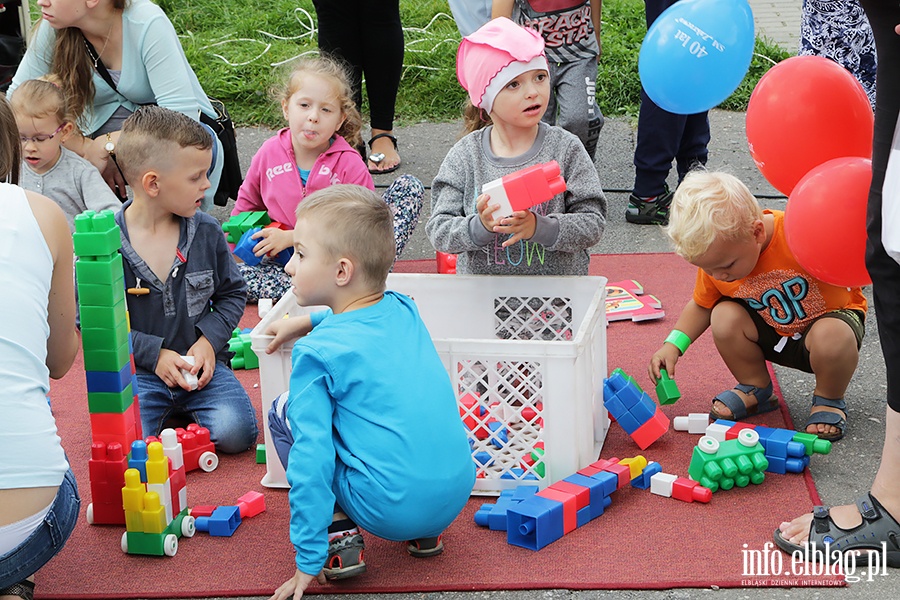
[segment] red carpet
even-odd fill
[[[606,514],[536,553],[506,544],[505,534],[480,528],[473,523],[474,510],[491,499],[473,498],[457,521],[445,533],[446,553],[425,561],[408,556],[403,545],[367,537],[367,574],[337,585],[312,586],[311,593],[367,592],[372,593],[555,588],[586,589],[657,589],[679,587],[729,587],[841,585],[837,578],[743,576],[744,549],[763,550],[778,523],[819,502],[809,475],[768,475],[762,485],[716,493],[710,505],[688,504],[627,487],[615,493]],[[265,492],[268,511],[243,523],[232,538],[214,538],[202,533],[181,541],[175,558],[140,557],[123,554],[118,546],[123,530],[117,527],[91,527],[82,518],[65,549],[37,575],[38,598],[183,598],[268,595],[293,573],[293,551],[288,539],[289,514],[285,490],[269,490],[258,485],[265,469],[250,451],[237,457],[224,456],[214,473],[193,472],[188,475],[189,504],[229,504],[249,489]],[[668,254],[594,256],[591,271],[613,280],[636,279],[662,301],[667,318],[644,323],[616,322],[609,326],[609,368],[622,367],[644,386],[648,359],[671,329],[692,288],[695,270],[679,258]],[[67,377],[53,385],[51,396],[62,439],[81,487],[85,507],[90,499],[87,470],[90,438],[84,379],[80,358]],[[678,367],[677,379],[683,398],[662,410],[670,417],[708,411],[711,397],[734,383],[707,334],[694,344]],[[671,431],[641,454],[660,463],[666,472],[685,476],[697,436]],[[613,423],[601,456],[623,458],[640,454],[640,449]],[[258,371],[237,371],[257,406],[260,401]],[[774,411],[756,421],[774,427],[791,427],[786,411]],[[409,261],[398,264],[397,271],[434,272],[434,261]],[[250,326],[258,319],[251,306],[241,326]],[[790,557],[784,557],[784,569],[790,569]]]

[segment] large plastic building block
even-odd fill
[[[686,502],[695,502],[708,503],[712,497],[712,491],[696,482],[689,479],[666,473],[659,472],[652,475],[650,488],[651,493],[680,500]]]
[[[536,495],[527,502],[521,502],[515,507],[507,511],[507,540],[509,544],[533,550],[538,550],[562,537],[564,533],[564,506],[558,502]]]
[[[665,317],[665,312],[659,299],[651,295],[644,295],[644,287],[634,279],[606,284],[606,312],[607,322],[611,322],[623,320],[629,320],[636,322],[659,319]]]
[[[121,541],[121,547],[124,552],[131,554],[153,555],[160,556],[173,556],[177,553],[179,537],[192,537],[196,531],[194,517],[189,515],[186,508],[176,515],[173,519],[161,533],[147,533],[136,531],[126,531],[123,535]]]
[[[103,258],[95,258],[91,260],[78,260],[75,265],[76,276],[79,286],[84,283],[98,285],[103,285],[111,287],[120,282],[124,282],[123,267],[123,260],[121,254],[115,253],[111,257]]]
[[[539,487],[535,486],[520,486],[514,490],[503,490],[495,503],[485,503],[477,510],[474,516],[475,523],[480,526],[487,527],[492,530],[507,531],[507,510],[527,498],[537,493]]]
[[[116,225],[114,213],[110,210],[105,210],[99,213],[92,211],[86,211],[75,217],[74,222],[73,245],[76,256],[85,259],[93,257],[109,257],[118,251],[121,246],[120,228]]]
[[[265,511],[266,507],[265,499],[262,493],[253,491],[249,491],[237,499],[237,505],[239,509],[241,519],[251,518]]]
[[[198,531],[208,532],[211,536],[230,537],[241,523],[241,518],[239,506],[218,506],[209,517],[200,517],[196,519],[195,526]]]
[[[437,272],[440,274],[456,274],[457,255],[445,253],[438,251],[436,252]]]
[[[244,232],[235,246],[233,251],[234,255],[241,259],[247,266],[256,266],[261,262],[262,258],[254,254],[253,249],[261,240],[252,238],[252,236],[261,231],[262,227],[255,227]]]
[[[671,379],[665,369],[660,369],[660,377],[656,385],[657,398],[660,405],[674,404],[677,400],[681,398],[681,394],[675,381]]]
[[[271,220],[265,211],[253,211],[251,212],[243,212],[229,217],[229,219],[222,224],[222,228],[226,235],[226,240],[230,243],[237,243],[244,234],[249,230],[255,228],[260,228],[270,224]]]
[[[815,454],[828,454],[831,450],[831,441],[823,440],[812,434],[781,428],[772,428],[745,423],[719,419],[707,427],[707,435],[723,440],[735,439],[741,430],[746,428],[755,430],[759,436],[759,442],[763,446],[766,459],[770,462],[767,471],[781,474],[790,473],[800,473],[809,465],[811,456]]]
[[[628,378],[621,369],[616,369],[604,382],[604,403],[609,413],[632,438],[643,451],[668,431],[670,421],[647,394],[643,392],[634,384],[632,379]]]
[[[493,219],[499,219],[510,215],[518,211],[522,211],[547,201],[557,195],[566,191],[566,183],[560,174],[559,164],[555,161],[548,162],[531,166],[487,183],[482,186],[482,193],[490,195],[489,204],[499,205],[493,214]]]
[[[233,352],[234,356],[231,360],[231,366],[233,370],[242,369],[255,369],[259,367],[259,359],[252,349],[250,335],[249,331],[243,332],[236,327],[229,342],[229,351]]]
[[[765,479],[765,470],[769,467],[763,448],[759,441],[759,435],[751,429],[743,429],[737,439],[720,442],[708,436],[702,436],[694,449],[688,472],[691,479],[710,489],[714,493],[719,490],[728,490],[735,486],[744,487],[750,483],[759,484]]]
[[[218,465],[218,458],[215,452],[215,446],[210,440],[210,434],[209,429],[195,424],[191,424],[185,429],[176,429],[179,441],[182,445],[185,469],[189,472],[199,468],[206,472],[212,472]]]
[[[265,444],[257,444],[256,451],[256,464],[266,464],[266,448]]]
[[[709,423],[709,413],[690,413],[686,416],[678,416],[673,419],[673,428],[677,431],[686,431],[691,434],[705,434]],[[724,439],[719,441],[724,441]]]

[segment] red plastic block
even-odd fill
[[[686,502],[696,502],[708,503],[711,499],[712,495],[712,491],[696,482],[686,478],[679,477],[673,482],[672,493],[671,497]]]
[[[670,423],[669,418],[657,408],[653,416],[631,434],[632,439],[637,443],[641,450],[644,450],[668,431]]]
[[[537,493],[537,496],[558,502],[563,505],[563,533],[566,534],[577,528],[577,504],[576,497],[572,494],[549,487]]]
[[[190,511],[191,516],[196,517],[208,517],[212,515],[216,508],[216,506],[212,505],[198,505],[191,508]]]
[[[590,505],[590,489],[573,483],[561,480],[549,486],[549,488],[573,495],[576,499],[576,509],[579,510]]]
[[[436,252],[437,270],[439,274],[456,274],[457,255],[453,254],[449,254],[438,251]]]
[[[237,506],[239,507],[241,519],[253,517],[266,510],[265,498],[261,492],[249,491],[237,499]]]
[[[755,429],[757,425],[753,424],[740,422],[736,422],[726,433],[726,440],[737,439],[739,432],[743,429]]]
[[[630,469],[628,466],[616,463],[610,464],[602,469],[601,470],[609,472],[617,476],[618,480],[617,489],[619,489],[630,484],[631,477],[630,476]]]

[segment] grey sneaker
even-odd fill
[[[637,224],[649,224],[668,225],[669,209],[673,194],[674,193],[666,189],[664,193],[648,199],[643,199],[631,194],[629,198],[629,204],[626,210],[625,216],[627,222]]]
[[[366,571],[366,566],[363,560],[363,552],[365,547],[364,540],[360,533],[347,534],[329,541],[328,557],[323,571],[327,580],[344,579],[361,574]]]

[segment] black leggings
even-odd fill
[[[371,127],[375,129],[392,130],[394,117],[396,98],[403,66],[404,41],[399,9],[399,0],[313,0],[318,19],[318,37],[320,50],[342,58],[351,69],[351,82],[357,107],[361,110],[362,102],[362,79],[365,75]]]
[[[868,204],[867,223],[868,241],[866,253],[866,264],[873,283],[874,302],[881,345],[887,369],[887,404],[893,410],[900,413],[900,265],[886,253],[881,240],[882,216],[882,189],[888,160],[900,109],[900,80],[897,70],[900,59],[900,37],[893,29],[900,21],[900,5],[897,1],[873,0],[861,0],[874,32],[877,53],[876,102],[872,165],[873,175]]]

